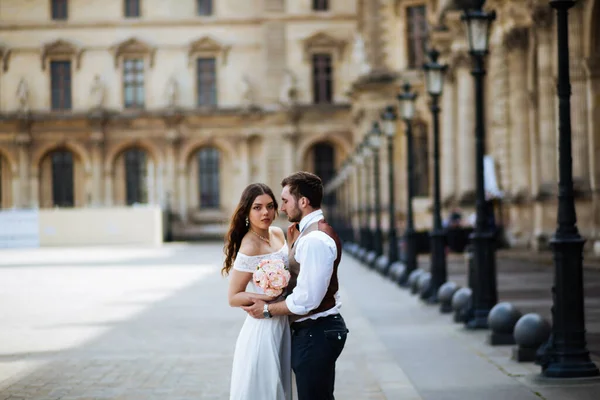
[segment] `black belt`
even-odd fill
[[[340,314],[333,314],[324,317],[320,317],[316,319],[309,319],[298,322],[294,322],[290,325],[292,329],[296,331],[309,328],[322,322],[334,319],[338,319],[340,316]]]

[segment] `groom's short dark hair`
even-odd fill
[[[302,172],[297,172],[283,179],[281,183],[282,187],[289,186],[290,192],[296,199],[296,200],[302,197],[306,197],[309,201],[311,206],[316,209],[320,209],[323,196],[323,184],[320,177],[310,172],[300,171]]]

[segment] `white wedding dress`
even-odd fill
[[[230,392],[230,400],[292,400],[291,377],[291,340],[288,316],[276,316],[270,319],[256,319],[248,315],[239,334],[236,344],[233,363]],[[274,253],[256,256],[247,256],[239,252],[232,268],[245,272],[254,272],[259,262],[265,259],[277,258],[283,260],[288,267],[288,247],[286,243],[280,250]],[[263,290],[251,280],[245,291],[264,294]]]

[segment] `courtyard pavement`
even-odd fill
[[[0,400],[47,400],[122,399],[133,400],[228,399],[231,364],[235,341],[246,313],[229,307],[226,299],[227,279],[221,277],[222,245],[215,243],[199,244],[168,244],[158,248],[127,247],[57,248],[0,251]],[[342,312],[350,330],[346,347],[337,365],[336,400],[388,399],[392,400],[513,399],[596,399],[600,384],[596,381],[558,382],[539,379],[539,368],[531,364],[519,364],[510,360],[510,347],[493,348],[485,344],[486,332],[468,332],[434,307],[428,306],[376,273],[360,265],[346,254],[340,268]]]

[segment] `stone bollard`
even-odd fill
[[[395,262],[390,266],[389,273],[389,278],[395,282],[399,282],[400,277],[405,273],[406,268],[404,264],[400,262]]]
[[[425,296],[427,296],[429,292],[431,284],[431,273],[429,272],[423,272],[425,273],[421,274],[418,280],[418,292],[421,299],[425,299]]]
[[[411,272],[408,278],[408,286],[411,290],[411,294],[416,294],[418,290],[418,286],[419,278],[425,271],[422,270],[417,268]]]
[[[356,243],[349,243],[346,250],[352,257],[356,257],[356,254],[358,250],[358,247]]]
[[[374,265],[375,265],[375,269],[383,275],[387,275],[389,262],[388,258],[386,255],[382,255],[376,259]]]
[[[461,323],[466,322],[471,301],[472,295],[472,289],[464,287],[457,290],[453,295],[451,304],[454,311],[454,322]]]
[[[517,321],[521,318],[522,314],[515,306],[507,302],[502,302],[495,305],[491,310],[488,316],[488,325],[492,331],[488,336],[488,344],[493,346],[498,345],[514,345],[515,343],[513,332]]]
[[[519,362],[533,362],[536,358],[536,352],[541,345],[546,342],[550,335],[551,331],[551,327],[550,323],[538,314],[530,313],[522,316],[517,322],[514,328],[514,338],[517,346],[513,348],[512,355],[512,359]]]
[[[367,253],[364,259],[364,263],[369,267],[371,268],[374,267],[374,263],[377,257],[377,255],[375,251],[371,251]]]
[[[359,247],[357,250],[357,252],[355,254],[356,259],[359,261],[363,262],[364,258],[365,257],[367,252],[365,248]]]
[[[439,288],[438,293],[438,298],[440,302],[440,313],[448,313],[452,312],[452,298],[454,294],[460,287],[456,283],[451,281],[447,281]]]

